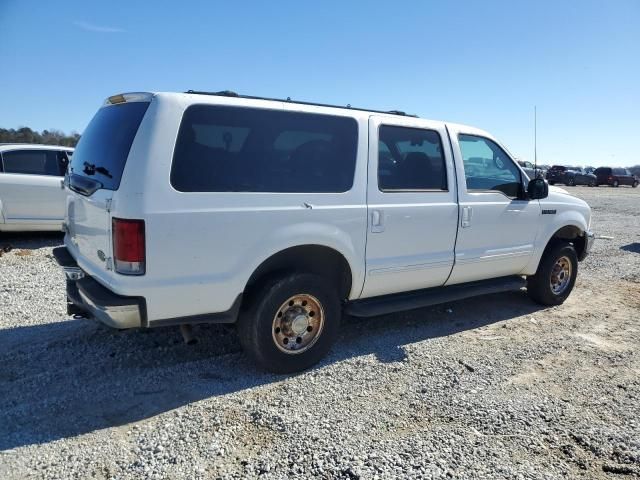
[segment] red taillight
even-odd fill
[[[610,174],[608,177],[608,180],[612,180],[613,178]]]
[[[143,220],[136,220],[113,218],[112,223],[114,259],[116,273],[135,275],[141,275],[145,273],[145,225]]]

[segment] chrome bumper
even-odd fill
[[[123,296],[113,292],[86,274],[77,264],[65,247],[57,247],[53,252],[55,258],[64,271],[66,275],[68,312],[73,313],[81,311],[111,327],[121,329],[141,327],[146,325],[146,303],[144,298]],[[69,308],[70,304],[73,308]]]
[[[82,300],[82,304],[94,318],[111,327],[119,329],[136,328],[142,326],[142,317],[139,304],[117,305],[108,305],[100,304],[93,299],[80,287],[79,289],[79,295]]]

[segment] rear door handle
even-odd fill
[[[379,233],[384,231],[384,212],[381,210],[375,209],[371,211],[371,233]]]
[[[473,211],[471,206],[463,206],[462,209],[461,222],[461,226],[464,228],[471,226],[472,214]]]

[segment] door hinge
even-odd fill
[[[112,198],[107,198],[105,202],[106,210],[107,212],[111,212],[112,200]]]

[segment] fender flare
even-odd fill
[[[545,250],[554,236],[565,227],[574,227],[578,229],[583,236],[588,229],[588,226],[585,220],[581,215],[574,211],[565,211],[552,224],[548,225],[540,235],[532,256],[529,262],[520,274],[525,275],[533,275],[537,270],[540,261]]]

